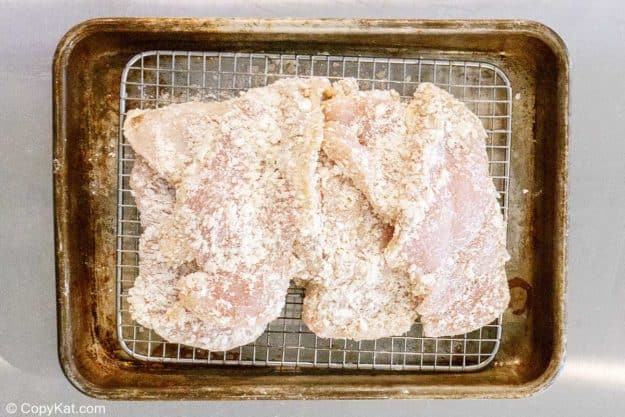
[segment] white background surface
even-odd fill
[[[237,1],[227,2],[158,0],[82,2],[64,1],[9,2],[0,0],[0,417],[7,402],[39,404],[105,404],[107,416],[410,416],[625,416],[625,126],[625,6],[619,1],[518,1],[506,0],[369,2],[365,1],[318,1],[311,4],[294,1]],[[567,366],[550,389],[529,399],[517,400],[295,402],[291,401],[239,402],[106,402],[93,400],[76,391],[63,376],[57,358],[51,161],[52,157],[51,66],[54,49],[61,36],[73,25],[88,18],[105,16],[188,16],[438,18],[506,18],[539,20],[561,34],[569,49],[571,63],[570,209]]]

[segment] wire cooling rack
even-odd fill
[[[324,76],[333,80],[348,77],[356,78],[361,89],[395,89],[404,99],[412,96],[419,82],[429,81],[447,90],[461,100],[481,119],[488,134],[487,144],[490,174],[500,194],[503,214],[507,217],[511,131],[511,88],[507,76],[496,66],[482,62],[317,55],[296,55],[249,53],[151,51],[136,55],[126,64],[121,81],[117,247],[117,324],[119,340],[123,349],[134,358],[149,361],[230,365],[436,371],[467,371],[480,369],[492,361],[499,347],[502,328],[500,319],[471,333],[451,337],[433,338],[423,337],[421,324],[417,321],[408,333],[400,336],[360,342],[342,339],[326,339],[318,337],[305,326],[301,319],[304,290],[292,285],[288,292],[282,313],[255,342],[226,352],[214,352],[167,342],[150,329],[143,328],[131,319],[126,297],[138,273],[138,248],[141,231],[138,212],[129,188],[129,178],[135,155],[122,134],[121,129],[127,110],[137,108],[155,108],[176,102],[221,100],[235,96],[240,91],[265,85],[284,77]]]

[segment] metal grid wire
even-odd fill
[[[141,230],[138,212],[129,187],[129,178],[134,158],[133,150],[122,135],[121,128],[126,112],[135,108],[158,108],[174,102],[219,100],[232,97],[242,90],[266,85],[283,77],[325,76],[333,80],[348,77],[356,78],[361,89],[395,89],[404,98],[411,97],[419,82],[429,81],[447,90],[467,105],[482,121],[488,134],[487,149],[490,161],[490,174],[500,194],[503,213],[507,217],[511,128],[511,87],[506,75],[496,66],[482,62],[389,58],[207,52],[153,51],[138,54],[128,62],[122,76],[120,111],[117,259],[117,323],[119,339],[124,350],[134,358],[150,361],[234,365],[436,371],[468,371],[482,368],[492,361],[498,349],[501,335],[501,319],[471,333],[451,337],[433,338],[423,337],[421,324],[417,321],[408,333],[401,336],[358,342],[341,339],[326,339],[318,337],[302,323],[301,314],[304,290],[292,285],[288,292],[283,312],[255,342],[227,352],[213,352],[167,342],[151,330],[138,325],[131,319],[126,298],[138,272],[138,247]]]

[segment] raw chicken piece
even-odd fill
[[[400,215],[399,200],[405,198],[404,183],[410,180],[406,175],[412,175],[415,163],[411,157],[417,148],[422,147],[421,143],[407,141],[404,120],[405,107],[394,90],[376,90],[359,92],[355,79],[346,79],[333,84],[327,95],[333,97],[324,103],[324,111],[326,122],[324,129],[324,140],[322,146],[329,158],[342,167],[346,174],[368,198],[376,212],[388,223],[393,224]]]
[[[252,89],[234,99],[217,103],[186,103],[155,110],[129,112],[123,131],[136,152],[146,159],[150,166],[175,187],[176,200],[171,215],[164,219],[157,238],[147,240],[139,252],[142,259],[150,250],[161,264],[153,274],[163,274],[171,268],[196,263],[199,271],[177,277],[175,306],[164,319],[166,327],[186,328],[185,341],[180,341],[164,328],[154,330],[169,340],[213,350],[224,350],[253,341],[280,312],[289,282],[297,263],[292,254],[295,237],[311,235],[317,225],[318,197],[314,187],[314,172],[322,134],[323,118],[320,107],[321,92],[329,83],[322,79],[305,80],[291,79],[277,82],[268,87]],[[202,322],[200,335],[192,318]],[[159,288],[143,288],[143,291],[159,291]]]
[[[392,234],[392,228],[382,222],[373,212],[366,198],[322,152],[319,165],[321,203],[320,214],[322,226],[315,245],[298,254],[307,261],[308,269],[305,275],[298,278],[306,288],[303,307],[303,322],[320,337],[345,338],[357,340],[378,338],[402,334],[409,330],[416,318],[417,299],[411,295],[410,283],[406,273],[388,268],[382,254]]]
[[[505,229],[499,205],[496,201],[487,213],[486,219],[477,235],[458,255],[453,262],[436,272],[438,277],[430,292],[416,310],[421,316],[424,334],[433,337],[461,334],[481,327],[489,323],[497,317],[507,308],[509,301],[509,290],[504,265],[509,258],[505,248]]]
[[[173,188],[154,171],[147,164],[143,158],[137,156],[130,178],[130,183],[137,205],[141,212],[141,223],[144,229],[140,239],[140,255],[139,267],[140,273],[128,295],[131,315],[139,324],[152,329],[169,341],[195,346],[229,346],[232,340],[248,340],[256,337],[256,328],[223,324],[220,328],[199,318],[197,312],[185,307],[195,304],[187,299],[189,281],[200,287],[209,285],[201,280],[209,278],[208,274],[193,271],[197,269],[194,265],[174,266],[163,258],[159,245],[163,226],[169,218],[174,208],[175,197]]]
[[[334,84],[333,98],[324,104],[326,120],[323,148],[364,193],[377,213],[386,221],[395,226],[393,238],[385,250],[385,258],[393,268],[410,272],[415,284],[414,295],[426,298],[419,310],[427,336],[450,334],[472,330],[495,319],[507,305],[508,299],[505,276],[501,271],[507,258],[503,236],[505,231],[500,211],[493,214],[497,193],[488,175],[488,162],[484,144],[485,133],[479,119],[451,95],[428,83],[420,84],[411,103],[403,104],[394,91],[358,91],[355,81],[345,80]],[[472,269],[492,271],[475,279],[472,274]],[[498,226],[485,235],[484,228],[494,221]],[[483,254],[470,262],[465,257],[479,252]]]

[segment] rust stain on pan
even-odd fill
[[[498,398],[527,396],[548,386],[564,362],[564,308],[567,214],[568,106],[568,57],[562,41],[552,30],[536,22],[508,20],[412,20],[184,19],[92,19],[70,30],[59,43],[53,64],[55,231],[59,342],[59,359],[69,380],[82,391],[95,397],[117,399],[234,399],[399,398]],[[480,372],[458,374],[301,369],[297,374],[274,368],[218,367],[154,363],[131,360],[119,347],[115,330],[115,281],[116,133],[119,121],[119,80],[126,61],[138,52],[155,49],[168,50],[255,51],[310,54],[325,52],[346,55],[425,57],[484,61],[497,65],[507,73],[513,88],[513,146],[509,211],[509,247],[514,258],[508,267],[509,277],[523,277],[524,286],[531,288],[531,307],[519,313],[517,306],[505,314],[502,344],[494,365]]]
[[[519,277],[514,277],[508,281],[511,294],[511,298],[509,308],[512,313],[516,315],[520,315],[529,312],[532,300],[532,286],[526,281]]]

